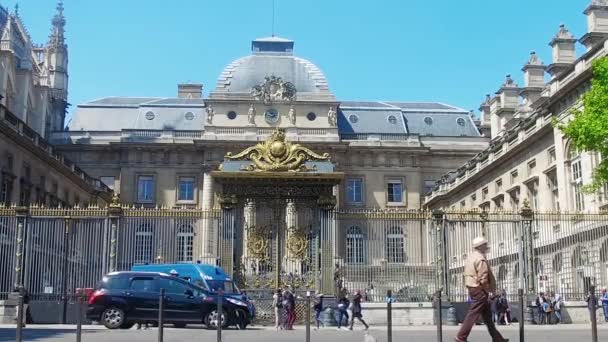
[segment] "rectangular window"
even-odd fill
[[[551,165],[556,162],[556,154],[555,149],[556,148],[552,147],[548,150],[548,164]]]
[[[501,196],[494,199],[494,204],[495,210],[503,210],[504,208],[504,200],[503,196]]]
[[[520,192],[519,188],[510,192],[510,204],[512,209],[516,212],[519,210],[520,196]]]
[[[488,196],[488,193],[489,191],[487,187],[486,187],[482,189],[482,200],[486,200]]]
[[[144,225],[138,228],[138,230],[135,234],[135,251],[134,263],[148,263],[153,262],[153,252],[154,254],[153,246],[154,244],[152,231],[150,226]]]
[[[582,167],[581,160],[578,155],[574,160],[571,161],[571,176],[572,180],[571,180],[573,191],[575,208],[577,211],[581,211],[585,209],[584,200],[584,195],[582,189]]]
[[[194,201],[195,181],[195,177],[179,177],[178,184],[178,201],[185,201],[190,202]]]
[[[498,179],[495,183],[495,191],[496,193],[500,193],[502,190],[502,179]]]
[[[554,210],[558,210],[560,209],[559,200],[559,191],[556,172],[554,169],[553,171],[547,174],[547,184],[551,192],[551,199],[552,209]]]
[[[529,162],[528,162],[527,166],[528,172],[528,176],[530,176],[534,175],[536,166],[536,161],[534,159]]]
[[[476,194],[472,194],[470,197],[471,205],[473,207],[475,206],[476,198]]]
[[[513,184],[517,183],[518,177],[518,170],[512,170],[510,176],[511,180],[511,184]]]
[[[402,203],[403,201],[403,188],[402,181],[399,179],[390,179],[387,183],[387,199],[389,203]]]
[[[193,246],[194,234],[191,227],[185,227],[185,229],[182,229],[178,232],[176,241],[177,245],[177,261],[182,262],[193,262]]]
[[[465,209],[466,207],[466,201],[464,200],[463,199],[460,203],[460,207],[461,209]]]
[[[395,226],[388,229],[387,234],[386,249],[387,247],[387,261],[390,263],[404,263],[405,261],[404,240],[405,236],[401,227]]]
[[[527,185],[528,191],[528,196],[530,203],[531,209],[536,210],[540,209],[539,208],[538,197],[538,181],[533,181]]]
[[[101,178],[100,176],[100,181],[106,185],[112,190],[115,190],[115,177],[113,176],[102,176]]]
[[[153,202],[154,198],[154,176],[138,176],[137,180],[138,188],[138,194],[137,198],[138,202]]]
[[[346,188],[347,196],[347,203],[363,203],[363,178],[349,178],[346,185],[347,189]]]
[[[427,195],[431,194],[434,189],[436,181],[434,180],[425,180],[424,183],[424,194]]]
[[[0,203],[4,204],[5,205],[9,205],[11,200],[12,186],[13,183],[12,176],[8,174],[3,172],[1,176],[1,180],[0,197]]]

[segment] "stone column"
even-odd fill
[[[122,208],[120,204],[118,194],[115,194],[113,198],[111,203],[108,208],[108,214],[110,225],[110,241],[109,260],[109,264],[107,268],[107,272],[113,272],[117,271],[118,260],[117,259],[118,241],[120,218],[122,215]]]
[[[15,256],[14,275],[14,287],[19,288],[24,286],[24,277],[25,255],[26,251],[24,243],[25,241],[27,222],[27,218],[29,214],[29,209],[26,207],[17,207],[15,210],[17,223],[16,240]]]
[[[286,206],[285,220],[286,226],[286,251],[284,259],[285,271],[288,273],[296,274],[300,274],[301,266],[301,261],[298,256],[292,253],[289,248],[299,233],[297,230],[298,221],[297,216],[297,209],[295,204],[292,200],[288,200]]]
[[[213,255],[213,247],[219,236],[217,236],[217,232],[214,232],[214,215],[210,215],[214,205],[214,186],[213,178],[210,174],[209,169],[203,173],[202,204],[202,208],[205,213],[203,217],[202,227],[199,233],[200,238],[199,239],[199,258],[204,262],[209,263],[219,255]]]
[[[254,256],[255,255],[250,255],[250,251],[248,249],[248,243],[251,236],[253,230],[256,224],[256,204],[254,200],[248,199],[245,204],[244,209],[243,245],[242,262],[245,267],[246,271],[246,275],[251,275],[255,274],[255,269],[259,269],[259,259]]]

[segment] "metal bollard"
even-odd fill
[[[161,287],[159,297],[159,304],[158,325],[158,342],[163,342],[164,340],[164,311],[165,293],[165,289]]]
[[[222,326],[223,306],[223,295],[222,290],[219,290],[218,293],[217,314],[218,312],[217,319],[217,342],[221,342],[222,340]]]
[[[387,342],[392,342],[392,290],[388,289],[390,290],[387,290]]]
[[[18,310],[17,319],[16,338],[16,342],[22,342],[23,340],[22,334],[23,332],[23,326],[22,326],[24,310],[24,297],[21,293],[18,298]]]
[[[441,297],[442,289],[440,289],[436,292],[435,296],[436,314],[437,336],[437,340],[438,342],[442,342],[443,341],[442,332],[442,315],[441,310],[442,302]]]
[[[306,324],[306,342],[310,342],[310,314],[311,304],[310,291],[307,291],[306,298],[306,312],[305,316]]]
[[[524,334],[524,313],[525,311],[524,292],[522,288],[518,289],[518,295],[520,307],[519,331],[519,340],[520,342],[524,342],[525,339]]]
[[[596,305],[595,286],[590,286],[590,292],[588,306],[590,311],[590,315],[592,334],[592,342],[598,342],[597,324],[596,309],[597,311]]]
[[[78,294],[77,295],[77,315],[76,320],[77,318],[76,337],[76,342],[81,342],[82,334],[82,306],[85,293],[80,293]]]

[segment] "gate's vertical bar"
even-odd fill
[[[67,216],[64,219],[63,251],[62,260],[62,274],[61,287],[62,309],[62,318],[61,320],[62,324],[66,324],[67,318],[68,296],[67,284],[68,278],[68,260],[70,248],[70,233],[72,221],[71,223],[71,217]]]
[[[110,239],[109,262],[109,272],[115,272],[117,269],[118,232],[118,228],[120,224],[120,218],[122,215],[122,208],[120,203],[119,194],[114,193],[112,200],[109,206],[107,211],[110,221]]]
[[[25,253],[27,252],[25,248],[25,242],[27,222],[27,218],[29,215],[29,207],[17,207],[15,211],[17,219],[17,227],[15,255],[14,276],[14,282],[15,288],[19,288],[23,287],[24,283],[24,267]]]

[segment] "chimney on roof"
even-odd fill
[[[560,75],[563,71],[567,70],[576,59],[575,43],[577,41],[574,37],[563,24],[561,24],[559,30],[549,44],[552,48],[553,52],[553,61],[547,68],[547,72],[554,77]]]
[[[531,104],[539,98],[545,85],[545,71],[546,67],[535,52],[531,52],[529,59],[522,69],[524,73],[524,87],[520,92],[520,96],[522,96],[525,109],[529,110]]]
[[[182,84],[178,84],[178,98],[192,98],[197,99],[202,98],[203,86],[202,84],[194,83],[180,83]]]
[[[503,135],[506,123],[512,119],[518,105],[518,98],[520,89],[510,75],[506,75],[505,80],[500,89],[496,92],[496,96],[490,100],[490,116],[491,132],[492,138]]]
[[[579,41],[589,50],[599,43],[603,42],[608,36],[608,0],[592,0],[590,5],[585,10],[583,13],[587,16],[587,32]]]

